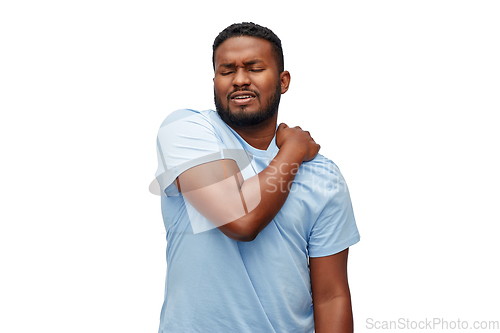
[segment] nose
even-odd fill
[[[247,86],[251,84],[250,78],[247,71],[243,68],[238,68],[236,71],[235,75],[233,77],[233,85],[236,86],[240,87],[241,86]]]

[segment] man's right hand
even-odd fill
[[[308,131],[304,131],[298,126],[292,128],[288,127],[285,123],[281,123],[278,127],[276,133],[276,143],[279,148],[286,147],[290,147],[295,151],[303,155],[302,161],[308,161],[313,159],[318,153],[320,149],[320,145],[315,142]]]

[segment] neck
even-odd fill
[[[277,114],[271,118],[267,120],[262,123],[252,126],[246,127],[230,127],[234,130],[250,145],[256,149],[265,150],[268,148],[271,142],[275,135],[277,123]]]

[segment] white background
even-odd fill
[[[179,108],[213,109],[211,46],[217,33],[233,22],[251,21],[270,27],[283,41],[286,67],[292,78],[290,90],[282,98],[279,120],[309,130],[322,148],[321,153],[337,163],[348,182],[362,241],[351,248],[349,267],[356,331],[365,332],[368,318],[379,321],[406,318],[417,321],[437,317],[449,321],[500,320],[500,297],[498,261],[500,163],[499,159],[500,63],[500,4],[496,1],[443,1],[247,2],[207,1],[203,2],[129,1],[4,1],[0,6],[0,122],[1,167],[0,292],[2,332],[157,332],[165,273],[165,236],[158,198],[147,191],[156,169],[155,137],[160,124],[169,112]]]

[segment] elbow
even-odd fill
[[[236,241],[243,242],[249,242],[253,241],[256,237],[249,236],[237,235],[231,235],[224,233],[226,236]]]
[[[258,233],[253,233],[251,234],[245,234],[239,235],[238,239],[236,239],[237,241],[244,242],[249,242],[253,241],[257,237]]]
[[[250,242],[254,240],[258,235],[260,231],[250,227],[243,222],[245,221],[236,220],[238,221],[231,222],[219,227],[219,230],[225,234],[228,237],[234,240],[242,242]]]

